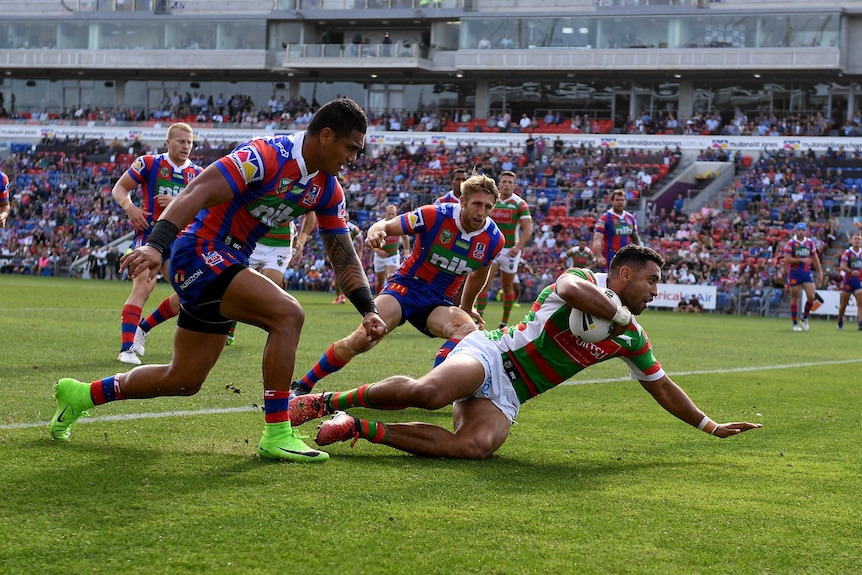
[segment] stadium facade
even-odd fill
[[[466,113],[479,120],[508,109],[514,118],[545,115],[549,110],[566,120],[580,114],[602,120],[619,130],[626,118],[672,112],[681,120],[696,113],[745,111],[748,115],[820,114],[833,120],[836,129],[855,118],[862,81],[862,3],[857,1],[673,0],[248,0],[238,3],[227,0],[0,0],[0,94],[7,112],[58,115],[84,106],[107,109],[138,109],[148,116],[171,94],[189,92],[208,96],[246,94],[262,108],[272,96],[324,101],[341,94],[351,96],[376,115],[391,110],[436,110],[448,116]]]

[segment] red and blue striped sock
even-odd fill
[[[142,311],[141,307],[132,305],[124,305],[122,309],[121,320],[122,331],[121,342],[121,351],[128,351],[132,346],[134,342],[134,337],[137,326],[139,325]]]
[[[265,423],[281,423],[290,421],[289,410],[289,391],[271,390],[264,390],[264,401]]]
[[[453,339],[446,340],[437,352],[435,358],[434,363],[434,367],[436,367],[442,363],[448,356],[461,339]]]
[[[794,302],[793,301],[790,305],[790,309],[792,321],[793,325],[798,323],[798,303]]]
[[[96,406],[110,402],[124,400],[125,398],[120,389],[120,379],[121,373],[116,375],[107,377],[100,380],[92,381],[90,388],[90,392],[91,398]]]
[[[140,326],[143,331],[148,332],[161,323],[176,316],[170,303],[170,296],[165,298],[153,312],[140,322]]]
[[[352,390],[340,392],[334,392],[330,395],[328,395],[327,400],[331,411],[342,410],[355,407],[359,407],[372,408],[367,399],[367,395],[368,389],[374,384],[366,384]]]
[[[349,363],[349,359],[345,361],[338,358],[335,353],[335,344],[332,344],[308,372],[298,382],[308,387],[309,390],[321,379],[340,370]]]

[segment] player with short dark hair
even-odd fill
[[[625,190],[616,188],[611,194],[611,207],[595,221],[592,250],[596,255],[598,264],[602,271],[607,271],[609,265],[615,254],[623,247],[630,244],[641,244],[638,230],[636,216],[625,209],[627,201]]]
[[[434,425],[420,422],[387,424],[383,422],[363,420],[342,412],[320,425],[316,440],[320,446],[360,438],[421,456],[472,459],[488,458],[506,441],[522,403],[560,384],[589,366],[618,356],[628,365],[630,372],[664,409],[684,422],[707,433],[723,438],[762,426],[750,423],[717,423],[704,414],[668,376],[654,356],[648,336],[635,319],[657,295],[663,258],[650,248],[630,244],[617,253],[606,276],[583,269],[570,269],[541,291],[527,316],[516,326],[490,332],[474,332],[465,337],[442,364],[420,378],[395,376],[348,391],[315,395],[316,402],[308,400],[303,406],[291,404],[291,417],[296,425],[316,417],[354,407],[388,410],[397,410],[413,407],[435,410],[453,403],[453,431]],[[617,325],[610,338],[594,344],[578,339],[568,328],[572,307],[611,321]],[[620,296],[622,307],[610,300],[599,287],[608,287]]]
[[[597,262],[597,258],[587,244],[586,238],[579,238],[578,244],[566,250],[562,256],[567,262],[567,267],[573,267],[593,269]]]
[[[460,187],[467,177],[467,171],[463,168],[454,168],[450,173],[450,178],[452,185],[452,189],[445,194],[434,201],[434,205],[438,205],[444,203],[459,203],[461,194]]]
[[[336,279],[361,315],[368,341],[377,341],[387,328],[377,312],[363,267],[352,244],[344,218],[345,196],[336,175],[348,164],[354,162],[365,143],[367,120],[364,111],[349,98],[339,98],[322,106],[302,133],[250,140],[212,164],[174,199],[156,223],[146,244],[123,257],[121,264],[133,277],[155,278],[164,254],[171,250],[171,281],[181,300],[171,363],[164,365],[145,365],[86,384],[66,377],[55,385],[56,410],[49,427],[52,439],[68,440],[74,423],[91,407],[116,400],[195,395],[224,350],[232,319],[258,327],[268,333],[262,361],[264,429],[258,448],[260,457],[302,462],[326,462],[328,455],[305,445],[291,427],[288,409],[296,351],[305,315],[297,299],[248,266],[248,259],[258,240],[272,228],[312,211],[316,213],[324,247],[335,272]]]

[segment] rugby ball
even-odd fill
[[[580,339],[589,343],[596,343],[606,339],[610,336],[616,326],[611,320],[597,317],[572,307],[569,317],[569,327],[571,332]],[[622,305],[620,298],[613,290],[604,287],[603,291],[607,297],[611,300],[618,306]]]

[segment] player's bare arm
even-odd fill
[[[367,279],[349,234],[321,234],[323,245],[331,263],[337,282],[345,293],[349,294],[357,289],[369,287]]]
[[[137,188],[137,184],[127,170],[120,178],[114,186],[111,193],[113,198],[126,213],[129,218],[129,222],[134,230],[139,232],[145,230],[149,224],[147,218],[150,214],[138,206],[134,204],[130,196],[131,192]]]
[[[381,220],[372,224],[367,233],[365,243],[366,247],[373,249],[383,247],[387,236],[399,236],[404,235],[404,231],[401,225],[400,219],[396,219],[390,220]]]
[[[353,243],[348,233],[342,234],[322,234],[323,245],[332,266],[336,280],[350,300],[356,305],[353,297],[358,290],[366,291],[370,299],[370,289],[365,272],[355,250]],[[363,313],[363,326],[370,341],[375,341],[381,338],[386,332],[386,324],[376,312]]]
[[[571,274],[564,274],[555,281],[555,291],[569,306],[601,318],[613,319],[618,310],[615,304],[604,294],[602,289],[588,281]]]
[[[482,291],[489,279],[490,275],[491,266],[487,265],[476,270],[467,275],[463,289],[459,307],[472,316],[481,329],[485,324],[484,320],[475,307],[475,302],[477,297]]]
[[[303,217],[300,229],[292,242],[293,253],[289,265],[294,265],[294,263],[301,261],[302,256],[307,240],[317,225],[317,218],[315,212],[307,212]]]
[[[753,429],[762,428],[760,424],[744,422],[719,423],[713,421],[700,410],[681,388],[666,375],[656,381],[639,381],[642,385],[664,409],[679,419],[691,425],[720,438],[724,438]]]
[[[532,216],[528,218],[523,218],[519,220],[520,230],[518,241],[509,252],[510,257],[516,257],[524,248],[532,237],[533,229],[533,223]]]

